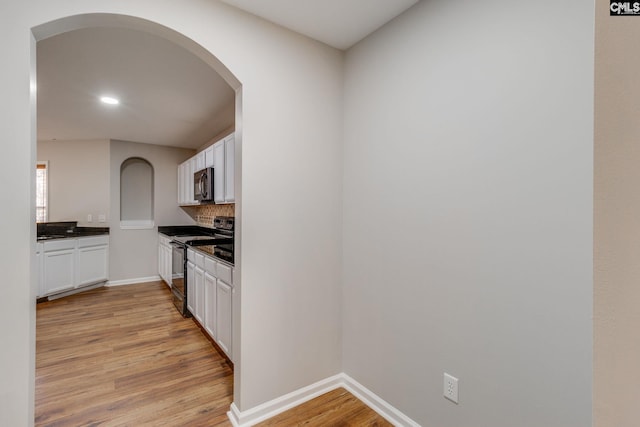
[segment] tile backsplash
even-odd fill
[[[197,225],[204,227],[213,227],[213,221],[216,216],[235,216],[235,204],[210,204],[212,205],[190,206],[183,206],[184,211],[196,221]]]

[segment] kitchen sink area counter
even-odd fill
[[[109,233],[109,227],[89,227],[77,226],[77,221],[68,221],[64,222],[57,222],[37,223],[37,241],[40,242],[59,239],[63,239],[95,236],[108,235]]]
[[[64,296],[103,285],[108,282],[109,274],[109,227],[78,227],[76,222],[65,222],[63,223],[38,223],[38,240],[36,246],[36,253],[38,269],[38,300],[44,300]]]

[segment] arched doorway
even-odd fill
[[[222,77],[235,92],[235,104],[236,118],[235,123],[236,141],[241,140],[240,122],[241,124],[241,86],[239,81],[214,55],[199,44],[178,32],[160,24],[143,19],[124,15],[98,13],[94,14],[76,15],[55,20],[32,28],[32,32],[36,41],[41,41],[53,36],[75,30],[105,26],[141,31],[169,40],[195,55],[203,61]],[[235,147],[236,153],[236,176],[241,175],[240,158],[241,143],[237,143]],[[240,291],[235,291],[234,311],[240,308]],[[239,334],[239,315],[236,315],[233,323],[234,335]],[[239,270],[240,262],[239,250],[236,259],[236,270]],[[235,279],[238,289],[240,282],[240,274],[236,274]],[[239,339],[236,349],[236,354],[240,353]],[[239,371],[239,356],[235,369]],[[236,186],[240,185],[240,181],[236,180]],[[240,215],[238,207],[235,215]],[[238,388],[239,384],[235,384],[234,389]],[[235,236],[239,237],[239,229]],[[32,341],[31,346],[36,345]]]

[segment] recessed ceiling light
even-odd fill
[[[107,96],[102,96],[100,99],[102,102],[111,105],[115,105],[119,104],[119,100],[115,98]]]

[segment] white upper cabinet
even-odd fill
[[[225,171],[225,147],[224,140],[218,142],[213,146],[214,154],[214,199],[215,203],[224,203]]]
[[[197,172],[197,159],[194,155],[194,157],[190,159],[190,168],[187,179],[189,196],[189,203],[194,204],[198,202],[195,200],[194,187],[194,173]]]
[[[235,138],[234,134],[231,134],[202,151],[178,166],[178,204],[185,205],[200,204],[194,198],[193,177],[194,173],[207,167],[214,167],[214,202],[219,204],[226,203],[235,203]]]
[[[235,200],[235,187],[234,183],[235,163],[235,139],[233,133],[224,139],[219,141],[213,145],[214,155],[214,199],[215,203],[233,203]]]
[[[230,134],[225,140],[225,177],[224,198],[226,203],[230,203],[235,201],[235,175],[234,177],[235,169],[235,139],[234,134]]]
[[[195,156],[196,158],[196,165],[194,171],[194,173],[201,170],[205,168],[205,151],[201,151]]]
[[[214,165],[214,151],[213,146],[211,146],[204,150],[205,156],[205,167],[213,167]]]
[[[178,203],[181,205],[188,205],[194,203],[193,196],[193,173],[192,171],[197,159],[189,159],[178,166]]]

